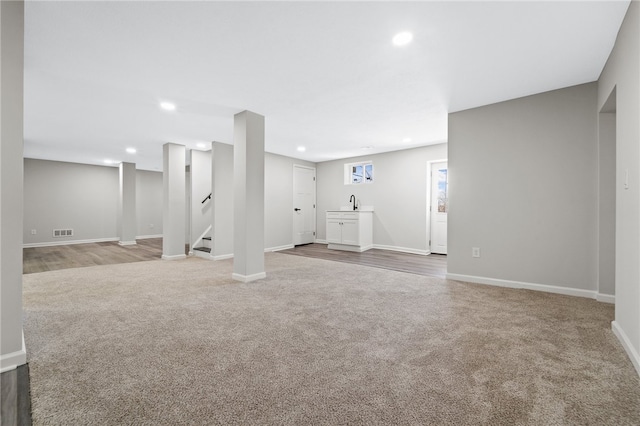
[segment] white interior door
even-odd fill
[[[315,168],[310,168],[302,166],[294,165],[293,178],[293,239],[294,245],[298,245],[311,243],[315,242],[316,220],[315,206],[316,202],[316,187],[315,176],[316,172]]]
[[[443,161],[431,164],[431,180],[430,229],[430,241],[431,239],[430,250],[432,253],[443,254],[447,254],[447,228],[448,200],[448,172],[447,161]]]

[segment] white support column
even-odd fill
[[[211,172],[212,205],[211,212],[212,234],[212,242],[211,257],[215,260],[221,260],[233,257],[234,222],[233,189],[233,146],[217,142],[212,142],[211,161]]]
[[[0,372],[9,371],[27,362],[22,327],[22,273],[23,217],[23,85],[24,63],[24,3],[20,1],[0,1],[0,171],[0,297],[1,303],[0,330]]]
[[[136,240],[137,223],[136,214],[136,167],[135,163],[128,163],[122,162],[119,167],[119,180],[120,188],[118,203],[118,225],[120,245],[136,245]]]
[[[170,260],[181,259],[185,258],[185,239],[186,217],[185,207],[186,205],[186,186],[185,159],[186,151],[184,146],[172,143],[168,143],[163,146],[163,252],[162,259]]]
[[[234,256],[233,279],[244,282],[265,278],[266,274],[264,268],[264,122],[264,117],[249,111],[244,111],[234,116]]]

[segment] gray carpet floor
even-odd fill
[[[477,285],[303,257],[271,253],[266,256],[267,279],[247,284],[231,281],[232,260],[215,262],[192,258],[180,261],[153,261],[37,273],[24,276],[25,333],[31,377],[33,420],[35,425],[214,424],[304,425],[309,424],[407,424],[640,425],[640,380],[610,328],[614,306],[581,298]]]

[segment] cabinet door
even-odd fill
[[[326,239],[328,243],[332,243],[339,244],[342,242],[342,231],[341,220],[337,219],[327,219],[326,224]]]
[[[342,244],[351,245],[359,245],[359,224],[358,220],[343,220],[342,231]]]

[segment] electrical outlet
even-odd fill
[[[472,257],[477,258],[481,257],[480,256],[480,248],[478,247],[472,247]]]
[[[37,233],[36,229],[31,229],[31,235],[36,235]]]

